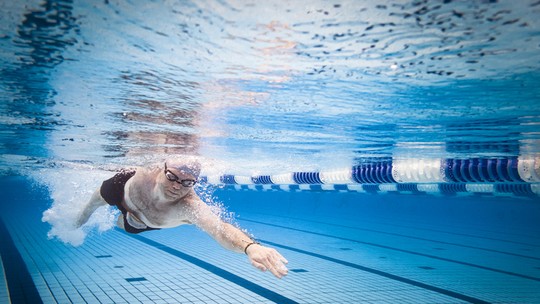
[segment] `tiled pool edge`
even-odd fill
[[[8,290],[8,297],[11,303],[43,303],[32,278],[24,261],[16,247],[1,217],[0,218],[0,245],[0,252]]]

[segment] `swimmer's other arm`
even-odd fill
[[[252,265],[262,271],[268,270],[279,279],[287,274],[289,269],[284,265],[289,262],[275,249],[266,247],[254,241],[239,229],[232,225],[223,221],[210,210],[209,206],[200,200],[197,196],[193,196],[188,201],[188,214],[190,222],[196,225],[215,239],[220,245],[229,250],[239,253],[245,253],[249,258]]]
[[[93,194],[91,198],[86,204],[81,212],[77,218],[76,224],[76,228],[78,228],[85,224],[96,209],[102,206],[107,205],[109,205],[107,203],[102,197],[100,193],[100,189],[98,188]]]

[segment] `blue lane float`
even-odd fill
[[[201,176],[201,182],[219,185],[224,185],[226,189],[247,190],[292,191],[348,191],[372,193],[400,193],[450,195],[468,194],[487,195],[506,195],[535,197],[540,195],[540,157],[531,156],[496,158],[445,159],[424,158],[420,159],[386,158],[365,160],[348,168],[316,171],[310,172],[302,171],[268,175],[244,176],[229,174],[217,176]]]
[[[353,166],[352,171],[352,176],[354,181],[358,183],[396,183],[392,176],[392,163],[387,161],[380,161],[382,162],[364,163],[359,165]]]
[[[292,176],[296,184],[321,184],[323,183],[320,178],[320,173],[318,172],[294,172]]]
[[[524,182],[523,178],[520,177],[518,169],[518,158],[511,158],[509,159],[448,159],[444,161],[443,167],[445,171],[445,175],[451,182]]]
[[[260,176],[252,177],[252,180],[254,184],[273,184],[272,180],[271,179],[270,175],[262,175]]]

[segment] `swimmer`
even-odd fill
[[[117,207],[121,212],[116,225],[130,233],[136,233],[164,228],[170,228],[186,224],[194,224],[207,233],[226,249],[239,253],[246,253],[252,265],[262,271],[268,270],[278,278],[285,276],[288,271],[285,265],[288,261],[276,250],[262,245],[252,239],[236,227],[223,221],[211,211],[210,207],[202,201],[193,189],[200,172],[200,165],[196,162],[175,160],[167,162],[160,168],[153,169],[141,168],[123,171],[103,182],[101,187],[96,190],[78,217],[76,225],[80,227],[85,223],[97,208],[108,204]]]

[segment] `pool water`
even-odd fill
[[[0,303],[540,303],[540,295],[540,66],[540,1],[526,1],[284,1],[112,1],[26,0],[0,2],[0,72],[0,190]],[[246,256],[225,250],[197,227],[185,226],[131,235],[115,227],[118,209],[100,207],[82,229],[72,229],[74,217],[101,182],[125,167],[160,166],[171,157],[194,157],[203,165],[196,191],[224,220],[233,223],[264,244],[276,249],[288,259],[289,274],[280,280],[251,266]]]
[[[4,274],[9,287],[9,294],[3,289],[2,301],[17,303],[129,303],[392,303],[536,303],[539,299],[538,287],[540,274],[538,237],[540,228],[537,220],[540,207],[537,200],[498,198],[480,199],[476,197],[434,199],[426,195],[417,195],[404,201],[403,194],[362,194],[353,192],[273,191],[251,191],[219,190],[215,193],[236,215],[237,222],[256,236],[262,242],[279,250],[289,261],[289,275],[280,280],[251,267],[245,256],[224,250],[199,229],[189,226],[132,235],[116,230],[90,234],[83,245],[77,247],[47,238],[49,226],[40,219],[44,206],[51,203],[46,189],[31,186],[22,178],[4,178],[5,191],[1,232]]]

